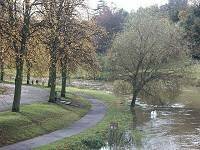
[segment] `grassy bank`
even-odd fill
[[[132,126],[133,118],[131,113],[130,112],[129,107],[126,107],[119,98],[115,97],[115,96],[102,91],[89,90],[85,89],[69,88],[67,90],[73,93],[79,93],[92,96],[93,97],[103,101],[107,106],[108,108],[107,113],[104,119],[94,127],[78,135],[73,136],[51,144],[38,148],[38,150],[76,150],[97,149],[106,144],[105,143],[105,142],[108,138],[108,130],[111,122],[117,123],[121,131],[128,129]],[[139,137],[133,139],[135,139],[135,140],[140,138],[140,134],[136,133],[134,135]]]
[[[66,127],[73,123],[74,121],[79,120],[82,116],[86,114],[90,108],[90,104],[83,99],[77,96],[68,93],[67,98],[68,96],[72,102],[73,100],[73,103],[81,103],[82,107],[81,108],[69,106],[60,106],[55,104],[43,103],[37,103],[29,105],[25,105],[21,107],[21,113],[4,112],[0,112],[0,146],[2,146],[18,142],[23,140],[28,139],[47,133]]]

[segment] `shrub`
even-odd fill
[[[144,91],[141,93],[142,99],[146,101],[147,103],[157,105],[162,105],[169,104],[173,101],[174,101],[176,97],[178,97],[181,93],[181,85],[180,81],[176,79],[171,79],[173,80],[165,80],[167,81],[159,80],[155,81],[150,84],[146,86],[145,91]]]
[[[121,80],[116,80],[115,82],[114,80],[113,86],[113,90],[114,94],[119,96],[122,95],[127,95],[132,93],[132,88],[131,84],[125,81]]]
[[[84,139],[80,142],[87,147],[89,149],[99,149],[106,145],[104,141],[101,137],[97,136],[94,136],[90,137],[86,138],[88,139]]]

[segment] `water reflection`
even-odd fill
[[[133,141],[137,138],[133,138],[132,142],[128,143],[128,146],[123,147],[123,146],[113,147],[113,143],[107,143],[107,147],[100,149],[103,150],[122,150],[120,149],[131,150],[137,149],[146,150],[199,150],[200,148],[200,110],[196,109],[184,109],[184,105],[178,104],[171,105],[172,108],[163,107],[161,108],[156,108],[157,112],[157,116],[155,119],[151,119],[151,115],[152,107],[144,103],[143,104],[139,98],[136,102],[138,106],[132,111],[133,117],[133,121],[131,127],[132,130],[131,133],[137,129],[142,132],[144,136],[140,145],[140,141]],[[108,91],[112,91],[112,86],[108,85],[104,86],[104,85],[97,83],[91,84],[89,82],[82,85],[78,84],[84,82],[76,82],[73,86],[87,86],[90,88],[107,90]],[[127,135],[127,131],[122,131],[125,133],[121,135],[126,135]],[[125,137],[127,136],[120,136]]]
[[[165,150],[190,149],[200,149],[200,120],[199,118],[200,114],[200,110],[193,109],[175,108],[161,108],[157,109],[157,111],[158,115],[156,119],[150,119],[151,110],[145,109],[141,109],[141,107],[137,107],[135,110],[135,114],[137,119],[136,120],[135,119],[137,128],[145,134],[145,137],[142,142],[142,149],[149,150],[154,150],[161,149]]]
[[[138,141],[134,143],[134,135],[132,141],[128,143],[129,147],[116,147],[110,146],[112,147],[101,149],[104,150],[133,150],[137,149],[146,150],[161,150],[159,149],[166,150],[196,150],[200,149],[200,110],[196,109],[176,108],[156,108],[157,114],[157,118],[151,120],[151,115],[152,109],[144,108],[140,107],[136,107],[136,108],[132,110],[133,118],[132,131],[138,130],[144,134],[144,136],[141,140],[141,144],[138,144]]]

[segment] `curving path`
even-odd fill
[[[22,86],[22,92],[21,103],[24,104],[30,104],[35,102],[39,102],[48,101],[49,95],[49,91],[45,89],[38,88],[30,86]],[[0,83],[0,86],[3,86],[7,88],[8,89],[4,95],[0,95],[0,111],[5,111],[3,110],[11,109],[12,104],[14,95],[14,85],[12,84],[8,84]]]
[[[96,99],[88,98],[87,98],[91,103],[92,107],[90,111],[82,118],[78,121],[77,121],[69,127],[65,129],[58,130],[54,132],[44,135],[28,140],[11,145],[0,148],[0,150],[30,150],[34,148],[49,144],[58,140],[78,134],[89,128],[90,128],[95,125],[102,120],[105,115],[106,111],[106,106],[100,101]]]

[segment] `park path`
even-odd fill
[[[21,104],[30,104],[36,102],[41,102],[48,101],[49,95],[49,91],[47,89],[43,89],[30,86],[24,86],[23,85],[22,90]],[[3,110],[11,109],[12,104],[14,95],[14,85],[12,84],[8,84],[0,83],[0,86],[3,86],[7,88],[8,89],[5,94],[1,95],[0,96],[0,111],[5,111]]]
[[[60,140],[64,138],[72,136],[80,133],[87,129],[92,127],[102,120],[105,115],[106,111],[106,106],[100,101],[96,99],[88,98],[87,98],[89,102],[90,102],[92,106],[90,111],[83,117],[78,121],[77,121],[70,126],[65,129],[58,130],[54,132],[37,137],[29,140],[24,141],[11,145],[0,148],[0,150],[28,150],[52,143],[53,142]]]

